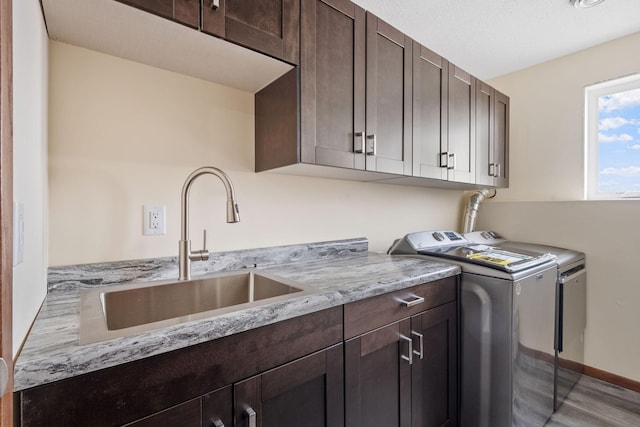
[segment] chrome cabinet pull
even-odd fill
[[[455,153],[452,153],[448,155],[448,157],[447,168],[452,170],[455,169],[456,169],[456,158]]]
[[[440,154],[440,167],[443,168],[447,168],[448,166],[448,156],[449,156],[448,152],[443,152],[441,153]]]
[[[250,407],[245,408],[245,413],[247,414],[248,418],[248,427],[256,427],[256,421],[257,415],[255,411]]]
[[[416,295],[411,295],[409,300],[407,299],[398,299],[399,302],[405,307],[412,307],[419,304],[423,303],[425,300],[424,298]]]
[[[371,135],[367,135],[366,137],[367,141],[366,148],[366,155],[371,155],[375,156],[376,154],[376,136],[377,135],[373,134]],[[372,141],[371,147],[371,151],[369,148],[369,141]]]
[[[360,154],[364,153],[365,149],[364,134],[364,132],[357,132],[355,133],[354,134],[354,147],[353,149],[354,153],[358,153]],[[359,138],[360,143],[359,148],[357,148],[356,143],[356,138]]]
[[[225,427],[224,423],[219,419],[217,419],[212,421],[212,427]]]
[[[410,338],[400,334],[400,338],[402,342],[403,341],[407,343],[407,355],[401,354],[401,359],[407,361],[409,365],[413,365],[413,340]]]
[[[422,360],[424,357],[424,335],[420,333],[413,331],[412,330],[412,335],[418,338],[418,350],[417,352],[414,348],[413,353],[415,354]],[[413,344],[413,339],[412,341],[412,346]]]
[[[220,4],[220,0],[212,0],[212,2],[210,8],[214,10],[217,10],[219,8]]]
[[[488,175],[492,177],[495,177],[495,163],[489,163],[489,171]]]

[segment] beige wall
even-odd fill
[[[13,37],[14,67],[13,78],[14,136],[14,200],[24,204],[24,261],[13,268],[13,348],[14,354],[18,351],[38,311],[46,293],[47,249],[47,69],[48,41],[41,15],[39,2],[35,0],[13,2]]]
[[[637,225],[640,212],[640,202],[632,200],[618,201],[580,201],[583,194],[583,135],[584,87],[593,83],[640,72],[640,57],[634,53],[640,49],[640,32],[636,34],[493,80],[491,84],[511,97],[511,189],[498,191],[498,196],[481,207],[477,229],[493,229],[514,240],[551,244],[585,251],[588,262],[588,323],[585,340],[585,364],[640,381],[640,309],[640,282],[635,257],[640,236]]]
[[[218,166],[228,173],[235,184],[242,220],[239,224],[226,224],[223,185],[214,177],[203,177],[194,185],[191,197],[191,234],[194,246],[201,245],[201,229],[207,228],[210,251],[270,246],[364,236],[369,238],[372,251],[385,251],[395,238],[411,231],[434,228],[456,228],[459,222],[462,192],[273,174],[254,174],[253,169],[254,95],[218,85],[57,42],[50,42],[50,149],[49,154],[50,224],[49,265],[59,265],[177,255],[180,191],[185,178],[195,168],[205,165]],[[142,204],[167,204],[167,236],[142,236]]]

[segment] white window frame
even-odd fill
[[[599,162],[598,156],[599,124],[599,108],[598,103],[601,96],[627,91],[640,88],[640,74],[632,75],[596,84],[585,87],[585,115],[584,119],[585,151],[585,162],[584,167],[585,173],[584,198],[587,200],[603,200],[640,199],[640,193],[615,193],[611,192],[603,193],[598,192],[598,178],[599,170],[598,166]]]

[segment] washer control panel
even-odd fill
[[[430,231],[426,232],[419,232],[408,234],[405,239],[410,243],[414,250],[418,251],[425,248],[447,247],[460,244],[458,245],[466,244],[467,240],[459,233],[452,231]]]

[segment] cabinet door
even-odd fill
[[[201,427],[201,402],[200,398],[196,398],[141,419],[125,425],[127,427],[145,427],[168,426]],[[231,400],[228,404],[230,410],[231,404]]]
[[[494,134],[494,154],[493,161],[497,166],[495,185],[502,188],[508,187],[509,181],[509,107],[509,97],[495,90],[495,111]]]
[[[413,57],[413,176],[447,180],[447,161],[441,154],[447,152],[447,121],[448,61],[414,41]]]
[[[456,302],[452,302],[427,311],[411,319],[412,338],[414,338],[414,350],[420,355],[414,356],[414,362],[412,366],[412,427],[456,426],[458,417],[457,404],[458,365]]]
[[[366,134],[365,149],[367,170],[406,175],[412,175],[412,131],[411,127],[412,89],[412,40],[408,37],[371,13],[367,13],[366,124]]]
[[[341,344],[300,359],[234,385],[234,396],[235,426],[244,427],[323,427],[344,426],[343,359],[343,346]]]
[[[195,28],[199,28],[200,0],[115,0],[147,11],[155,14]]]
[[[448,115],[448,180],[457,182],[474,183],[475,179],[475,94],[475,79],[468,73],[453,64],[449,64]]]
[[[485,83],[477,81],[476,104],[476,184],[503,187],[508,187],[508,166],[509,98]]]
[[[365,163],[363,151],[365,128],[365,11],[348,0],[302,0],[301,63],[301,162],[356,169],[364,169]]]
[[[477,81],[476,106],[476,184],[491,186],[495,185],[495,176],[497,168],[493,160],[495,156],[494,151],[495,129],[494,125],[495,121],[495,90],[490,86],[485,83]]]
[[[407,427],[411,426],[411,368],[408,361],[404,359],[412,351],[410,341],[410,319],[405,319],[349,340],[345,344],[345,404],[346,426],[353,427],[384,426],[389,427],[398,426]]]
[[[233,403],[232,394],[232,386],[230,385],[202,396],[202,418],[201,423],[202,427],[231,427],[233,424],[233,412],[232,407]]]
[[[294,64],[299,64],[299,0],[217,0],[203,0],[202,15],[202,30],[206,32],[247,47]]]

